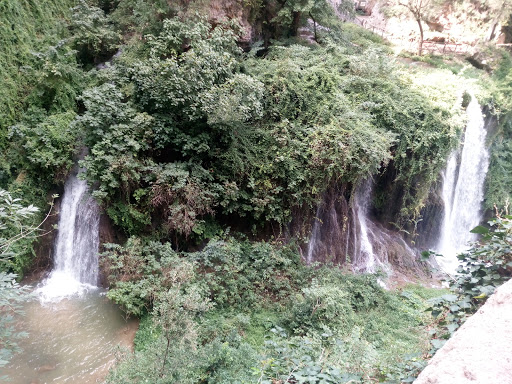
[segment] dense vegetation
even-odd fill
[[[512,90],[512,60],[509,54],[501,52],[501,59],[496,69],[493,73],[491,81],[487,81],[487,86],[491,85],[490,94],[492,110],[497,117],[497,128],[492,139],[491,154],[491,159],[487,181],[487,190],[485,203],[488,209],[494,209],[494,205],[500,210],[507,206],[512,195],[510,172],[511,171],[510,162],[512,159],[512,148],[509,143],[512,137],[512,101],[510,97]]]
[[[0,5],[0,64],[5,70],[1,75],[0,104],[0,175],[1,199],[20,197],[46,211],[47,196],[60,189],[77,159],[93,192],[123,243],[103,245],[102,266],[111,289],[107,295],[129,314],[142,318],[134,354],[127,353],[107,380],[112,383],[277,383],[292,382],[315,383],[410,381],[431,351],[426,327],[437,327],[441,339],[444,325],[451,333],[475,302],[461,291],[476,288],[461,281],[457,293],[435,301],[435,312],[460,309],[460,318],[431,325],[432,318],[425,313],[437,291],[411,286],[393,292],[382,289],[377,276],[353,275],[338,266],[305,267],[298,250],[323,192],[334,187],[346,191],[348,200],[359,182],[372,174],[377,178],[375,204],[377,218],[405,230],[413,229],[451,150],[460,138],[463,122],[463,103],[456,103],[461,82],[468,80],[459,68],[446,67],[418,74],[397,64],[385,42],[368,32],[338,19],[351,13],[343,1],[337,13],[322,1],[289,1],[279,8],[276,1],[247,1],[248,17],[262,39],[240,48],[245,32],[239,22],[212,20],[200,15],[205,5],[200,1],[122,1],[32,2],[9,0]],[[510,192],[509,171],[512,161],[508,140],[512,132],[510,95],[512,64],[504,52],[482,95],[499,117],[488,183],[487,206],[505,205]],[[22,239],[12,250],[12,256],[1,258],[0,270],[22,274],[32,263],[31,239]],[[503,259],[492,274],[477,277],[492,282],[487,289],[474,275],[468,281],[487,295],[503,276]],[[0,273],[0,299],[13,300],[14,276]],[[314,20],[310,39],[297,37],[307,18]],[[491,261],[470,250],[473,260],[478,272]],[[13,238],[19,227],[0,228],[3,239]],[[36,214],[26,220],[42,221]],[[301,221],[292,231],[291,221]]]
[[[112,284],[108,296],[120,304],[131,314],[150,313],[143,318],[136,340],[136,352],[109,376],[110,383],[124,383],[148,380],[153,383],[202,383],[269,383],[293,377],[300,382],[319,383],[343,383],[351,380],[398,379],[403,357],[412,352],[423,353],[428,351],[425,326],[429,320],[424,311],[428,306],[425,299],[439,292],[411,286],[398,293],[389,293],[382,289],[374,276],[345,274],[337,268],[325,267],[315,271],[303,265],[294,249],[262,243],[239,242],[229,238],[212,241],[201,252],[179,255],[168,245],[131,238],[125,247],[114,245],[102,256]]]

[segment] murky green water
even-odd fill
[[[25,314],[19,326],[29,333],[29,337],[20,343],[23,351],[12,359],[11,364],[1,373],[9,376],[9,383],[16,384],[76,383],[80,384],[101,383],[115,360],[118,347],[130,348],[137,325],[132,321],[126,321],[118,308],[108,300],[98,289],[81,297],[75,297],[43,305],[36,299],[25,305]]]

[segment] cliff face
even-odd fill
[[[512,342],[512,279],[499,288],[496,292],[477,313],[467,320],[465,324],[459,329],[435,355],[415,382],[415,384],[448,384],[455,383],[460,384],[469,383],[473,384],[512,383],[512,351],[510,347]]]
[[[372,213],[371,201],[373,197],[373,181],[367,180],[351,191],[346,185],[332,187],[324,193],[323,198],[318,207],[311,228],[311,235],[308,243],[302,250],[303,257],[308,264],[317,263],[331,263],[339,265],[350,263],[351,268],[355,271],[372,273],[382,270],[390,274],[414,275],[420,277],[426,277],[425,266],[419,261],[418,252],[410,248],[400,233],[389,229],[376,220]]]

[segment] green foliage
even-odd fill
[[[47,46],[39,52],[32,52],[32,65],[23,67],[26,77],[32,79],[31,88],[25,99],[26,105],[18,121],[5,132],[10,145],[3,151],[1,157],[2,171],[1,184],[11,190],[21,189],[20,194],[26,200],[42,207],[47,198],[48,191],[57,183],[63,182],[73,163],[73,158],[82,135],[73,124],[77,111],[76,98],[87,79],[77,65],[74,54],[65,41],[61,41],[56,45]]]
[[[510,173],[512,166],[512,148],[510,144],[512,136],[512,104],[509,96],[512,91],[512,57],[509,53],[501,52],[501,59],[497,68],[491,77],[482,81],[484,87],[487,91],[486,101],[490,106],[490,113],[494,114],[497,121],[497,126],[495,131],[491,140],[489,169],[486,184],[485,207],[492,210],[495,206],[499,209],[505,208],[512,195]]]
[[[445,339],[452,335],[466,319],[478,310],[499,285],[511,277],[510,269],[512,265],[512,216],[499,216],[489,222],[491,229],[481,226],[474,228],[472,232],[482,235],[481,241],[465,252],[457,256],[460,262],[456,275],[450,285],[451,293],[431,300],[432,306],[431,310],[433,315],[442,327],[442,331],[437,335],[435,339]]]
[[[427,365],[427,360],[423,358],[423,356],[417,354],[413,354],[405,357],[404,361],[399,363],[395,366],[387,367],[385,374],[385,384],[394,384],[413,383],[421,372]]]
[[[31,248],[31,244],[38,233],[37,234],[38,227],[34,224],[38,218],[37,213],[39,209],[32,205],[26,207],[20,204],[21,199],[13,197],[11,193],[0,189],[0,271],[6,271],[13,272],[19,275],[23,274],[32,257]]]
[[[83,0],[79,0],[77,5],[71,9],[72,15],[69,27],[72,37],[71,45],[77,52],[78,61],[85,65],[93,63],[96,64],[109,58],[116,52],[120,44],[121,38],[120,34],[115,32],[112,24],[108,17],[106,17],[102,9],[89,5]]]
[[[327,272],[320,280],[314,279],[311,286],[302,289],[302,295],[298,296],[294,301],[290,319],[287,327],[294,330],[298,335],[303,335],[314,329],[320,332],[328,328],[349,331],[356,323],[356,312],[369,311],[385,304],[388,299],[374,277],[369,275],[359,276],[344,275],[335,272],[331,273]]]
[[[340,17],[350,18],[354,16],[355,10],[352,1],[342,0],[336,3],[331,3],[325,0],[292,0],[282,4],[272,22],[279,28],[283,28],[290,36],[298,36],[298,28],[307,24],[307,20],[311,19],[314,24],[313,29],[314,39],[318,41],[318,33],[317,28],[320,26],[330,28],[341,24]]]
[[[198,262],[201,268],[201,280],[205,282],[208,287],[212,300],[218,307],[243,308],[252,308],[273,302],[278,302],[284,300],[297,288],[297,284],[307,279],[307,272],[301,262],[299,255],[289,246],[276,247],[264,242],[255,243],[245,242],[239,242],[231,239],[225,241],[213,240],[201,251],[190,256]]]
[[[76,109],[76,99],[84,86],[87,78],[77,64],[74,51],[69,47],[69,41],[61,40],[55,45],[46,46],[41,52],[32,52],[34,62],[32,66],[23,68],[27,76],[33,78],[33,88],[26,101],[27,110],[37,106],[51,113],[65,113]]]
[[[119,64],[112,76],[116,81],[103,84],[84,93],[83,98],[87,111],[79,120],[79,125],[88,131],[87,143],[91,148],[91,154],[83,161],[89,181],[100,183],[95,196],[106,201],[116,201],[117,208],[111,207],[108,212],[129,234],[139,229],[132,221],[141,221],[132,214],[138,211],[143,215],[153,207],[159,210],[166,229],[188,236],[201,221],[199,216],[211,213],[217,192],[223,188],[214,182],[202,159],[216,144],[218,133],[207,130],[204,120],[209,113],[213,125],[219,125],[219,130],[223,129],[216,110],[209,110],[212,97],[227,97],[226,103],[237,100],[250,105],[233,106],[233,117],[223,114],[229,121],[248,118],[259,97],[241,93],[252,89],[259,93],[258,84],[240,75],[236,79],[240,82],[224,82],[238,66],[236,58],[239,54],[234,34],[228,29],[220,25],[211,32],[209,25],[201,20],[184,24],[174,19],[165,21],[161,35],[148,37],[149,58]],[[191,50],[183,51],[183,40],[191,44]]]
[[[342,373],[340,369],[328,365],[323,356],[324,352],[318,344],[307,339],[297,338],[289,339],[283,328],[278,327],[271,330],[276,335],[271,337],[266,341],[265,352],[260,361],[260,366],[254,369],[255,380],[259,383],[270,384],[277,382],[290,382],[315,384],[322,383],[334,383],[338,384],[347,383],[360,383],[363,376],[356,374]],[[324,338],[328,338],[328,335],[323,335]]]
[[[31,1],[6,0],[0,3],[0,66],[2,70],[0,77],[0,145],[2,149],[0,159],[0,186],[17,197],[22,196],[25,201],[39,207],[43,213],[49,192],[58,183],[63,181],[71,165],[80,134],[70,126],[77,111],[76,98],[88,79],[77,65],[74,52],[69,45],[66,19],[70,14],[69,8],[73,5],[74,1],[62,1],[44,0],[35,2]],[[27,271],[34,259],[33,238],[27,237],[14,245],[15,256],[9,259],[9,268],[20,276]],[[34,222],[40,222],[44,219],[40,213],[33,216]]]
[[[19,116],[27,96],[31,91],[36,82],[34,78],[26,73],[27,67],[34,65],[37,60],[32,52],[42,50],[49,43],[54,44],[61,39],[65,32],[63,23],[58,23],[58,19],[68,14],[69,7],[74,3],[70,1],[43,0],[36,2],[31,2],[16,0],[5,0],[0,5],[0,65],[2,72],[0,79],[0,98],[3,102],[0,106],[0,144],[5,146],[5,131]]]
[[[112,286],[108,295],[132,313],[150,313],[144,318],[136,340],[136,353],[126,357],[109,378],[110,383],[139,382],[144,379],[154,382],[176,382],[249,383],[294,378],[299,382],[345,382],[370,377],[400,374],[408,362],[399,357],[415,351],[423,354],[425,333],[422,329],[429,319],[423,314],[427,304],[425,298],[433,295],[428,290],[411,287],[399,293],[385,292],[372,275],[347,275],[336,269],[324,268],[315,271],[301,265],[299,257],[289,248],[258,242],[227,240],[212,240],[202,251],[178,257],[169,244],[147,243],[131,238],[124,247],[114,246],[102,257],[107,265]]]
[[[20,286],[16,281],[17,275],[7,272],[12,266],[12,259],[16,256],[17,246],[22,245],[28,245],[23,240],[29,238],[33,238],[37,229],[32,223],[30,219],[37,212],[37,208],[33,206],[24,206],[20,203],[20,199],[13,198],[11,194],[4,190],[0,189],[0,316],[0,368],[5,366],[15,352],[19,349],[16,341],[27,336],[26,332],[19,329],[17,316],[23,314],[21,305],[28,297],[28,288]]]
[[[166,295],[175,294],[174,289],[186,290],[189,282],[194,279],[194,264],[180,258],[172,249],[169,243],[163,244],[156,242],[151,242],[144,244],[139,238],[130,238],[124,247],[114,244],[105,244],[107,251],[101,255],[101,263],[106,272],[108,280],[111,286],[107,296],[122,307],[129,314],[140,315],[148,311]],[[198,294],[194,290],[194,297]]]
[[[373,48],[353,50],[326,38],[326,47],[278,46],[271,48],[263,58],[256,57],[253,52],[244,57],[235,43],[236,37],[232,26],[220,25],[213,27],[201,18],[185,21],[164,19],[158,34],[146,36],[144,42],[119,56],[112,68],[103,71],[99,76],[100,85],[84,92],[82,99],[87,111],[78,119],[78,127],[86,132],[91,154],[81,163],[87,170],[87,180],[96,187],[94,195],[104,203],[111,218],[130,235],[149,227],[148,214],[152,216],[151,227],[160,227],[162,235],[173,236],[177,242],[186,241],[193,234],[204,234],[203,225],[215,216],[235,215],[246,218],[246,228],[255,230],[270,221],[281,227],[290,222],[292,209],[312,207],[324,190],[333,183],[354,183],[370,174],[374,174],[391,162],[396,181],[392,188],[406,190],[389,218],[403,223],[416,215],[455,140],[451,111],[441,104],[428,102],[394,71],[383,50]]]
[[[76,152],[77,134],[70,124],[75,118],[75,113],[71,111],[48,115],[44,109],[32,108],[27,111],[23,122],[9,128],[9,139],[16,144],[16,150],[12,149],[12,157],[22,169],[28,169],[32,178],[51,183],[55,180],[63,181],[73,164],[73,156]]]
[[[150,0],[146,1],[132,0],[126,0],[118,2],[110,0],[99,0],[110,4],[113,9],[111,16],[113,20],[119,27],[124,34],[137,34],[158,33],[161,28],[162,20],[174,16],[178,10],[178,2],[170,2],[166,0]]]

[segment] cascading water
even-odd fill
[[[314,259],[313,257],[317,247],[317,243],[319,240],[320,231],[320,227],[321,223],[319,218],[320,214],[320,210],[321,206],[319,205],[317,209],[314,223],[310,240],[308,244],[308,249],[306,258],[306,262],[308,265],[312,263]]]
[[[79,171],[75,171],[69,178],[65,184],[58,225],[58,232],[55,247],[54,268],[50,275],[37,291],[43,301],[55,301],[61,298],[81,293],[96,286],[98,278],[99,214],[99,209],[94,199],[89,195],[86,181],[78,179]]]
[[[368,217],[371,200],[371,196],[373,188],[373,180],[369,177],[367,180],[360,184],[356,190],[353,202],[354,217],[357,222],[359,231],[354,232],[356,248],[354,263],[357,269],[370,273],[374,273],[376,270],[377,260],[372,243],[370,241],[370,231],[369,227],[370,223]]]
[[[438,258],[438,262],[446,272],[453,273],[458,265],[457,254],[465,250],[469,242],[476,240],[476,235],[469,233],[471,229],[480,224],[482,217],[481,206],[484,196],[484,184],[489,163],[489,154],[485,145],[486,133],[484,120],[481,109],[476,99],[473,97],[467,108],[468,123],[466,127],[463,146],[456,150],[449,158],[446,169],[443,175],[443,185],[442,194],[444,205],[444,216],[441,235],[436,249],[443,257]]]
[[[309,264],[316,262],[332,262],[341,264],[347,262],[351,263],[355,271],[369,273],[373,273],[383,269],[386,273],[391,273],[389,266],[390,262],[402,268],[419,271],[420,267],[417,260],[416,252],[410,248],[403,238],[397,233],[389,230],[371,218],[371,206],[374,183],[372,177],[362,182],[354,189],[350,205],[345,196],[346,190],[342,187],[329,189],[324,195],[322,200],[317,209],[307,250],[304,260]]]
[[[35,383],[48,383],[61,384],[72,383],[91,384],[101,382],[116,359],[115,352],[119,344],[129,347],[132,342],[137,322],[126,320],[120,310],[104,296],[104,291],[97,287],[98,279],[99,212],[98,206],[89,194],[86,182],[77,177],[80,171],[76,169],[66,182],[60,210],[59,225],[54,251],[54,268],[49,276],[36,291],[40,300],[29,301],[24,306],[25,316],[20,320],[19,327],[28,332],[29,337],[19,342],[22,352],[14,357],[5,370],[10,382],[14,384]]]

